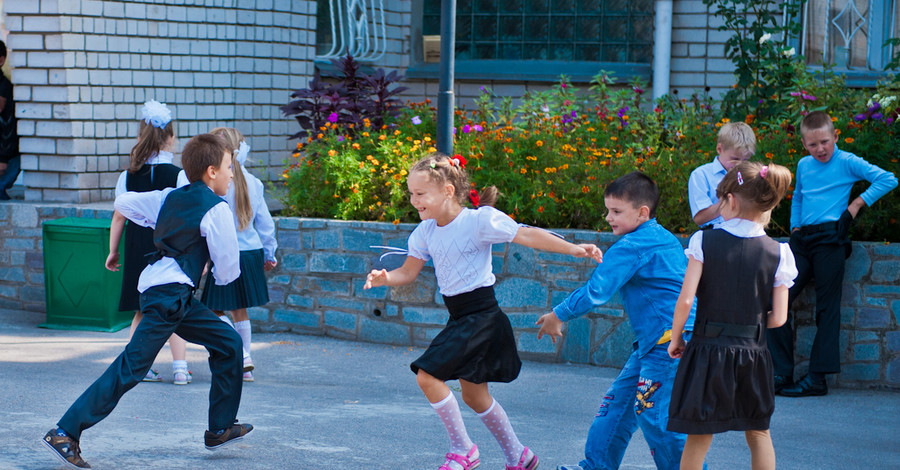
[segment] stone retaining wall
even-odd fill
[[[401,288],[362,289],[365,275],[370,269],[399,267],[404,256],[392,256],[379,261],[380,250],[369,248],[374,245],[405,247],[407,237],[415,225],[277,217],[279,266],[269,275],[270,304],[249,310],[255,326],[262,330],[285,330],[387,344],[425,346],[441,329],[448,317],[437,288],[432,266],[428,264],[416,282]],[[496,290],[499,302],[513,323],[522,357],[547,361],[565,361],[620,367],[630,352],[633,335],[617,297],[584,317],[569,322],[565,339],[555,346],[548,338],[538,341],[534,321],[590,276],[593,262],[512,245],[495,245],[492,260],[497,278]],[[841,344],[843,371],[836,379],[841,386],[900,388],[900,245],[867,242],[856,243],[846,271],[842,309]],[[57,205],[20,203],[0,205],[0,308],[45,311],[41,222],[62,217],[110,218],[110,210]],[[809,288],[797,303],[799,368],[805,368],[815,328],[811,308],[813,292]],[[579,230],[559,230],[569,241],[595,243],[605,249],[616,240],[611,234]]]

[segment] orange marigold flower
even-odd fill
[[[544,211],[544,210],[543,206],[539,206],[538,211],[539,213],[543,213]]]
[[[769,159],[773,159],[774,155],[772,152],[767,152],[765,155],[765,157]]]
[[[380,136],[379,134],[378,140],[382,141],[386,140],[387,137],[383,134],[381,134]]]
[[[334,157],[337,153],[334,149],[328,151],[328,155],[331,157]]]
[[[351,145],[354,150],[359,150],[360,148],[360,144],[356,143],[354,143]]]
[[[587,186],[582,186],[581,191],[584,193],[588,193],[589,191],[589,187]]]
[[[539,140],[535,142],[535,144],[537,147],[541,147],[543,146],[543,142],[540,140]]]
[[[849,144],[854,142],[854,138],[850,137],[848,137],[844,139],[845,142]]]

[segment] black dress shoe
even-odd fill
[[[780,394],[783,396],[792,397],[823,396],[828,393],[827,384],[824,380],[821,384],[817,384],[807,376],[805,376],[792,387],[787,387],[782,389]]]
[[[776,394],[780,394],[783,389],[793,387],[794,383],[792,376],[774,375],[774,389]]]

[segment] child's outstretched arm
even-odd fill
[[[540,328],[537,334],[537,339],[540,340],[545,334],[550,336],[553,343],[555,344],[559,338],[563,337],[562,328],[564,323],[556,314],[556,313],[552,311],[546,314],[545,314],[538,319],[536,323]]]
[[[412,283],[416,278],[426,263],[425,261],[408,255],[402,266],[389,272],[385,269],[377,270],[373,270],[368,274],[364,285],[364,289],[383,286],[398,286]]]
[[[671,340],[668,348],[669,356],[676,359],[681,357],[685,347],[683,336],[683,330],[691,311],[701,276],[703,267],[703,263],[689,255],[689,260],[680,294],[676,303],[671,334]]]
[[[786,323],[788,311],[789,289],[786,285],[781,285],[774,288],[772,298],[772,310],[767,317],[767,328],[778,328]]]
[[[111,221],[109,247],[109,254],[105,264],[106,268],[111,271],[118,271],[120,266],[119,259],[119,245],[125,225],[125,217],[118,211],[115,210]]]
[[[523,227],[519,228],[512,242],[536,249],[570,255],[582,258],[591,258],[598,262],[602,262],[602,251],[593,244],[582,244],[576,245],[555,236],[547,231],[531,227]]]

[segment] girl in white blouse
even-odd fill
[[[234,214],[240,251],[241,277],[226,286],[217,286],[208,276],[201,300],[224,321],[231,323],[223,311],[230,311],[233,319],[232,324],[243,340],[244,352],[244,382],[255,381],[251,371],[255,368],[251,356],[251,327],[247,308],[266,304],[269,300],[266,273],[278,265],[274,254],[278,244],[275,235],[275,226],[264,197],[264,185],[258,178],[243,170],[250,148],[241,133],[233,128],[220,127],[212,129],[210,133],[221,137],[234,152],[233,168],[234,176],[225,199]]]
[[[475,411],[503,449],[508,470],[532,470],[537,467],[539,459],[531,450],[520,443],[504,410],[489,393],[488,382],[510,382],[518,376],[521,365],[510,321],[498,306],[493,289],[495,281],[491,261],[491,244],[512,242],[539,249],[601,261],[602,253],[592,244],[574,245],[543,230],[519,225],[506,214],[491,207],[499,195],[495,187],[489,187],[476,199],[471,197],[464,159],[435,153],[425,157],[411,168],[407,181],[411,202],[423,220],[408,238],[408,257],[401,267],[391,271],[374,270],[369,273],[364,288],[412,284],[428,260],[433,260],[437,282],[450,316],[447,325],[434,339],[423,355],[411,364],[419,386],[438,414],[449,435],[450,449],[440,470],[468,470],[480,465],[479,449],[468,436],[457,401],[444,381],[458,379],[465,403]],[[477,209],[463,208],[468,197]]]

